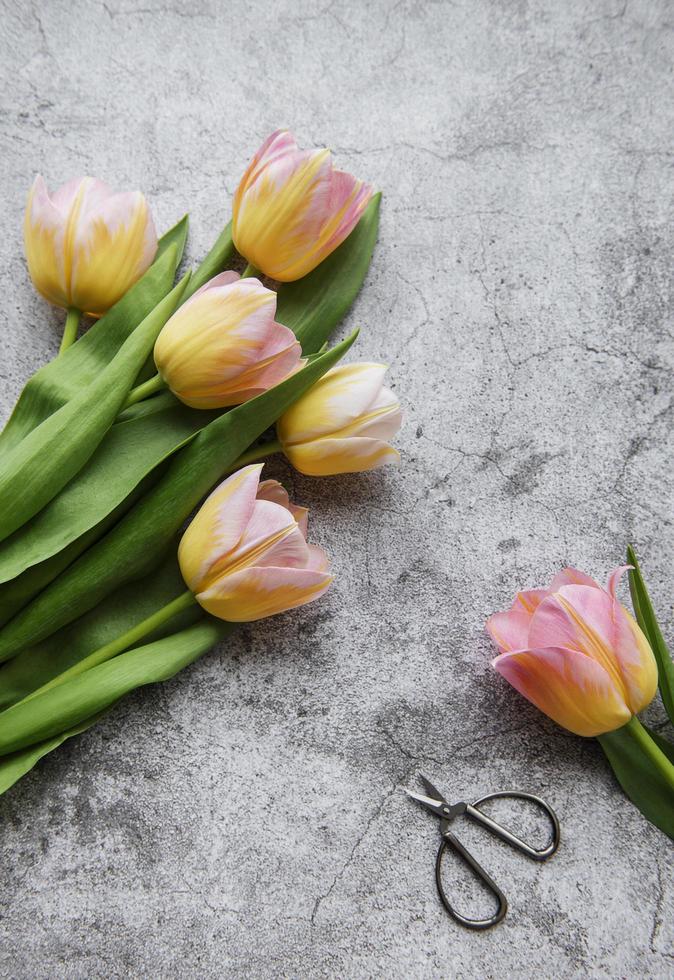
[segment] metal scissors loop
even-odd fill
[[[438,892],[445,909],[461,925],[476,930],[484,930],[497,924],[505,917],[508,906],[506,897],[487,872],[450,830],[450,824],[455,817],[464,814],[481,825],[532,860],[545,861],[555,853],[560,843],[560,828],[558,819],[553,809],[542,799],[532,794],[516,791],[505,791],[488,794],[470,804],[463,802],[450,805],[423,775],[422,780],[429,795],[425,796],[406,790],[406,792],[441,819],[440,827],[442,839],[436,858],[435,873]],[[498,907],[493,915],[484,919],[472,919],[465,916],[454,907],[446,894],[442,880],[442,862],[447,849],[453,849],[497,899]],[[528,844],[492,819],[479,809],[481,804],[499,798],[511,798],[527,800],[537,805],[546,813],[552,827],[552,838],[544,848],[538,849]]]

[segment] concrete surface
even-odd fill
[[[148,193],[161,228],[191,210],[190,259],[199,260],[225,221],[238,176],[262,137],[281,124],[292,127],[305,145],[332,145],[339,163],[385,190],[380,240],[367,284],[346,326],[363,325],[357,357],[386,359],[406,412],[400,470],[322,482],[301,478],[279,462],[270,467],[313,512],[313,534],[333,555],[337,584],[321,604],[241,631],[236,640],[163,687],[137,694],[98,727],[54,754],[0,801],[0,972],[8,978],[175,977],[671,977],[674,946],[672,847],[620,794],[596,744],[565,735],[532,709],[491,672],[483,621],[520,587],[544,583],[566,562],[602,577],[636,543],[667,634],[672,637],[673,546],[671,260],[672,6],[663,0],[576,0],[572,2],[242,2],[138,0],[3,2],[2,45],[2,401],[6,414],[29,373],[55,352],[61,318],[33,295],[23,264],[21,226],[25,194],[35,170],[55,184],[84,171]],[[555,804],[563,822],[564,846],[551,864],[535,868],[502,847],[470,837],[510,897],[510,917],[490,934],[468,934],[446,919],[432,881],[438,827],[399,792],[421,771],[457,797],[513,786],[540,792]]]

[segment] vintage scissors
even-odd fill
[[[507,901],[503,893],[490,876],[450,830],[451,822],[460,815],[465,815],[485,827],[491,832],[533,860],[545,861],[556,852],[560,841],[560,828],[558,819],[554,811],[545,801],[531,794],[515,791],[496,792],[482,797],[471,804],[464,802],[449,804],[440,792],[425,777],[421,776],[427,795],[422,795],[405,788],[406,793],[441,819],[440,829],[442,840],[437,854],[435,870],[438,893],[447,912],[458,922],[465,927],[477,930],[483,930],[498,924],[507,913]],[[444,855],[448,848],[453,849],[498,900],[498,909],[491,917],[484,919],[471,919],[458,912],[451,903],[444,889],[442,878],[442,863]],[[543,809],[549,819],[553,831],[552,839],[545,848],[539,850],[527,844],[518,837],[494,821],[478,808],[490,800],[512,798],[530,801]]]

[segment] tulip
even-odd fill
[[[153,261],[157,248],[157,237],[151,214],[144,196],[139,192],[113,193],[107,185],[91,177],[75,178],[50,195],[42,177],[37,175],[29,194],[24,223],[25,248],[29,272],[37,291],[52,304],[73,311],[99,316],[115,304],[142,275]],[[73,340],[77,327],[77,317],[71,317],[72,333]]]
[[[330,370],[302,397],[293,404],[277,422],[277,432],[280,445],[291,464],[302,473],[313,477],[371,470],[399,460],[399,453],[386,442],[400,429],[402,417],[399,404],[394,394],[382,385],[387,366],[372,362],[337,366]]]
[[[492,665],[520,693],[559,724],[578,735],[597,736],[623,727],[653,699],[657,686],[657,667],[650,645],[637,623],[616,598],[616,586],[628,565],[612,571],[606,591],[584,573],[568,567],[556,576],[548,589],[536,589],[519,593],[509,611],[495,614],[487,621],[487,629],[500,651]]]
[[[193,295],[167,322],[156,341],[154,355],[160,378],[182,402],[194,408],[209,409],[241,404],[284,380],[301,366],[301,348],[292,330],[275,321],[276,293],[266,288],[255,278],[240,279],[235,272],[226,272],[215,277]],[[147,381],[142,387],[145,394],[149,391]]]
[[[322,595],[332,580],[324,551],[306,542],[307,510],[290,505],[285,489],[275,481],[260,481],[262,463],[245,467],[228,478],[207,499],[183,536],[179,547],[178,558],[183,578],[199,604],[212,615],[232,622],[243,622],[261,619],[310,602]]]
[[[238,186],[233,202],[232,237],[238,251],[249,263],[273,279],[285,282],[296,280],[308,274],[346,238],[356,225],[372,194],[371,187],[347,173],[333,169],[330,150],[299,151],[293,136],[288,131],[280,130],[272,134],[261,146]]]

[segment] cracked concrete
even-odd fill
[[[516,588],[545,582],[567,562],[604,577],[632,541],[640,554],[666,635],[674,639],[672,551],[672,162],[674,20],[667,0],[577,0],[550,2],[337,0],[315,3],[201,0],[197,3],[61,0],[16,4],[3,0],[1,127],[4,142],[0,394],[5,416],[28,375],[56,351],[62,318],[31,292],[21,251],[24,196],[36,170],[53,186],[82,171],[147,192],[161,229],[191,210],[189,260],[201,258],[226,219],[238,176],[261,139],[280,124],[293,127],[303,145],[332,145],[339,163],[385,191],[380,240],[365,288],[342,331],[362,327],[356,357],[386,360],[406,413],[400,469],[321,482],[301,477],[277,460],[268,467],[312,513],[314,536],[334,557],[336,585],[320,604],[241,631],[225,646],[162,687],[135,694],[97,727],[52,755],[0,801],[0,975],[13,978],[170,977],[670,977],[674,959],[672,848],[619,793],[597,745],[556,730],[493,675],[483,625],[488,613],[507,605]],[[550,865],[534,866],[480,836],[465,835],[511,900],[509,918],[493,932],[475,936],[450,923],[439,904],[432,879],[438,827],[399,792],[420,771],[457,798],[517,786],[552,800],[562,820],[563,846]],[[460,880],[459,895],[477,913],[479,897]],[[656,702],[649,716],[658,725],[665,715]]]

